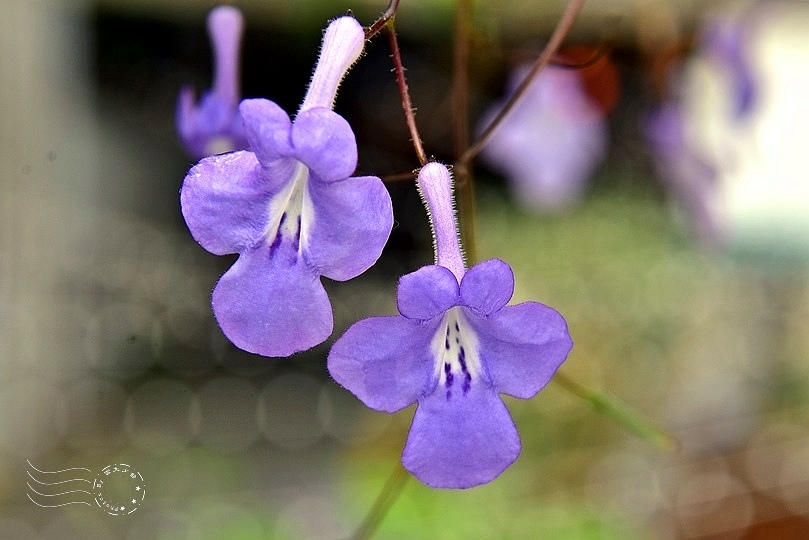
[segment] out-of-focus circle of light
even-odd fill
[[[272,360],[247,353],[236,348],[224,335],[219,327],[214,324],[209,339],[209,346],[215,360],[215,364],[220,366],[227,371],[236,375],[250,378],[268,374],[276,368],[275,364]]]
[[[257,516],[258,509],[253,510],[246,507],[241,507],[234,504],[216,502],[203,504],[194,512],[196,524],[204,534],[203,538],[239,538],[252,539],[267,538],[267,533],[265,525]]]
[[[124,441],[124,416],[127,396],[125,391],[119,384],[98,378],[90,378],[76,383],[66,388],[65,395],[67,402],[67,417],[65,437],[65,444],[84,453],[96,451],[106,452],[121,445]]]
[[[282,539],[291,537],[304,539],[329,538],[344,538],[349,536],[350,530],[344,519],[345,513],[334,505],[334,500],[319,496],[306,495],[294,499],[285,506],[279,514],[276,523],[276,532]]]
[[[107,540],[116,536],[109,521],[105,519],[106,514],[97,509],[81,505],[87,511],[81,512],[80,519],[77,514],[66,513],[59,515],[46,524],[40,531],[40,540]]]
[[[797,514],[805,514],[809,505],[809,447],[805,438],[800,445],[791,445],[785,449],[784,457],[779,476],[779,490],[781,497],[790,509]]]
[[[164,232],[144,224],[138,235],[141,243],[138,254],[139,260],[138,272],[136,278],[136,290],[144,296],[152,300],[159,300],[167,298],[175,287],[176,275],[188,269],[180,268],[174,259],[177,252],[177,246],[172,244],[174,239]]]
[[[747,475],[755,488],[763,492],[773,495],[780,485],[781,479],[777,471],[781,470],[787,449],[809,444],[809,432],[804,428],[792,424],[778,423],[773,423],[762,428],[750,441],[745,457],[745,463]]]
[[[717,534],[729,534],[737,531],[741,535],[745,529],[752,524],[754,513],[754,505],[749,491],[741,481],[725,471],[707,471],[687,478],[682,484],[677,495],[677,515],[681,528],[687,537],[705,537]]]
[[[174,338],[182,343],[194,346],[204,342],[213,323],[213,318],[210,305],[210,285],[202,283],[199,277],[193,274],[193,269],[186,269],[182,275],[178,272],[174,286],[170,294],[165,300],[164,320],[168,331],[170,331]]]
[[[117,379],[133,378],[145,372],[153,363],[162,342],[162,331],[157,317],[147,308],[134,303],[116,302],[107,305],[88,321],[86,330],[85,345],[89,366],[101,375]]]
[[[154,454],[161,455],[179,450],[187,446],[193,437],[191,416],[194,400],[193,390],[187,385],[178,381],[167,379],[154,379],[143,384],[134,390],[128,398],[126,405],[125,427],[131,441],[138,447]]]
[[[591,498],[599,501],[613,511],[631,518],[637,523],[644,523],[662,504],[656,472],[657,466],[641,452],[633,452],[628,449],[607,454],[593,467],[589,474],[590,483],[587,490]]]
[[[0,409],[4,419],[3,426],[0,430],[0,448],[22,458],[27,459],[47,452],[59,443],[64,434],[67,422],[65,413],[66,401],[62,390],[56,385],[47,381],[31,379],[32,380],[22,380],[0,387]]]
[[[6,539],[23,540],[35,540],[39,537],[35,529],[28,523],[22,520],[14,518],[2,518],[0,521],[0,538]]]
[[[233,377],[219,377],[205,383],[196,393],[199,408],[198,425],[195,431],[200,442],[213,449],[225,452],[235,452],[244,450],[258,439],[259,431],[256,416],[258,393],[255,387],[244,379]]]
[[[159,508],[151,507],[140,509],[132,515],[133,519],[128,531],[127,540],[151,540],[157,538],[202,538],[195,519],[191,520],[187,513],[171,508]]]
[[[209,351],[176,342],[169,342],[161,350],[157,359],[157,364],[165,369],[170,373],[180,378],[198,377],[207,374],[213,370],[215,366],[215,360],[213,356]]]
[[[323,434],[323,426],[318,414],[318,399],[321,387],[320,382],[310,376],[299,374],[285,374],[274,379],[265,386],[258,401],[257,417],[261,431],[268,440],[278,446],[289,450],[306,448],[316,443]]]
[[[330,381],[322,383],[318,404],[318,415],[323,426],[325,433],[342,444],[347,445],[358,445],[366,443],[382,434],[391,420],[391,415],[373,411],[364,406],[354,395]]]

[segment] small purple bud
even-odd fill
[[[214,79],[213,88],[201,96],[199,102],[195,103],[195,94],[193,88],[186,86],[180,92],[176,116],[176,126],[187,152],[194,157],[200,158],[225,152],[247,148],[247,143],[241,118],[238,111],[238,104],[240,99],[239,78],[239,50],[244,25],[241,12],[233,6],[220,6],[210,12],[206,20],[214,54]]]

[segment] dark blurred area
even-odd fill
[[[188,234],[177,203],[180,184],[193,161],[184,154],[173,127],[178,90],[190,82],[201,92],[211,84],[211,51],[203,20],[210,2],[156,8],[149,3],[57,3],[56,7],[13,0],[0,29],[2,91],[0,245],[0,538],[345,538],[357,527],[397,462],[410,420],[410,409],[392,416],[371,411],[329,378],[324,363],[330,342],[361,317],[394,313],[397,278],[433,260],[429,226],[413,181],[388,181],[396,225],[378,264],[350,283],[325,282],[335,310],[335,334],[327,343],[288,359],[266,359],[237,350],[220,332],[210,311],[210,290],[236,257],[217,257],[204,251]],[[643,127],[648,112],[673,96],[668,77],[700,52],[698,35],[709,6],[661,1],[589,4],[568,41],[608,59],[618,80],[594,78],[586,91],[601,102],[609,143],[578,204],[563,212],[537,215],[519,204],[504,177],[486,162],[476,164],[478,249],[481,259],[500,257],[513,265],[518,284],[513,301],[537,300],[557,308],[568,320],[576,346],[564,369],[573,378],[625,403],[680,441],[675,451],[656,448],[553,384],[531,401],[507,399],[523,439],[523,456],[493,484],[465,492],[433,491],[412,480],[379,530],[378,538],[796,539],[809,537],[809,299],[805,263],[799,256],[782,261],[739,232],[730,246],[701,239],[690,208],[670,185]],[[246,28],[242,50],[243,96],[269,98],[292,114],[297,110],[316,60],[323,24],[349,7],[367,25],[384,4],[278,3],[278,7],[244,2]],[[339,90],[336,108],[353,126],[359,147],[358,173],[398,178],[418,166],[404,122],[385,35],[373,39]],[[398,17],[403,60],[428,155],[452,162],[452,8],[448,2],[403,3]],[[471,127],[504,92],[512,68],[539,52],[561,10],[561,2],[530,8],[508,2],[477,7],[471,53]],[[91,481],[110,464],[128,464],[141,473],[148,491],[136,512],[116,517],[64,495],[49,499],[30,490],[40,482],[86,474]],[[798,72],[807,47],[796,45],[792,67]],[[691,117],[706,117],[712,106],[698,102]],[[748,210],[721,211],[733,223]],[[735,130],[713,125],[704,132],[730,134]],[[714,86],[687,95],[713,96]],[[805,29],[802,14],[789,30]],[[772,237],[760,243],[793,246]],[[738,143],[743,156],[757,153]]]

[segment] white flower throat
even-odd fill
[[[439,386],[445,389],[447,401],[456,395],[465,396],[471,389],[472,383],[480,380],[481,366],[479,355],[479,344],[477,336],[466,320],[459,306],[455,306],[447,311],[439,328],[434,337],[431,344],[436,363],[435,368]]]
[[[292,176],[283,189],[272,198],[268,206],[268,214],[270,218],[265,234],[266,241],[270,246],[270,252],[275,251],[284,239],[292,240],[295,251],[299,250],[301,242],[305,242],[305,223],[310,221],[304,218],[311,214],[311,204],[306,194],[309,175],[309,169],[303,163],[297,162]]]

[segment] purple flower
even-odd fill
[[[208,30],[211,38],[215,60],[214,86],[212,90],[203,94],[199,103],[194,103],[195,93],[193,88],[189,86],[183,87],[179,96],[176,114],[176,126],[181,139],[188,153],[197,158],[247,148],[247,141],[238,108],[240,98],[239,83],[239,50],[243,27],[243,18],[241,12],[235,6],[219,6],[211,11],[207,19]]]
[[[733,115],[740,120],[753,110],[756,98],[757,86],[750,59],[747,42],[749,31],[742,22],[730,19],[716,19],[707,25],[701,36],[700,50],[705,57],[713,66],[716,70],[725,75],[729,82]]]
[[[648,115],[646,126],[646,135],[655,150],[655,160],[662,177],[671,193],[691,216],[696,237],[707,244],[718,241],[723,237],[723,231],[716,211],[717,169],[705,157],[689,148],[683,123],[683,113],[680,106],[673,104],[666,104]]]
[[[756,118],[759,84],[753,71],[748,48],[753,20],[723,17],[710,22],[702,32],[696,53],[678,76],[675,91],[678,98],[665,103],[650,112],[645,121],[645,134],[652,148],[658,170],[668,189],[689,217],[696,238],[707,245],[728,243],[730,226],[723,206],[723,191],[739,181],[727,181],[728,176],[741,175],[742,163],[751,153],[741,149],[740,141]]]
[[[353,132],[345,120],[330,109],[340,80],[364,47],[364,32],[354,18],[344,17],[333,22],[326,31],[321,56],[303,106],[294,121],[272,101],[257,99],[243,101],[240,108],[251,150],[205,158],[188,172],[181,191],[182,211],[192,235],[206,250],[219,255],[238,253],[240,257],[215,285],[212,302],[215,315],[225,335],[239,348],[266,356],[286,356],[323,342],[332,333],[333,319],[330,303],[319,276],[342,281],[360,275],[378,259],[392,227],[391,197],[378,177],[351,177],[357,163],[357,148]]]
[[[450,175],[445,166],[431,162],[419,173],[419,185],[429,209],[436,239],[437,264],[424,267],[399,279],[398,308],[401,315],[365,319],[352,326],[333,346],[328,357],[328,368],[334,379],[372,408],[391,413],[418,402],[402,460],[405,467],[424,483],[437,488],[468,488],[491,481],[517,459],[521,446],[516,427],[499,393],[529,399],[547,384],[573,347],[564,318],[551,308],[533,301],[507,307],[515,285],[511,268],[502,260],[492,259],[465,270],[457,238],[452,207]]]
[[[539,212],[557,211],[565,209],[580,199],[587,181],[605,154],[607,142],[607,128],[602,113],[587,95],[577,72],[569,69],[547,67],[533,80],[526,92],[481,153],[484,162],[506,177],[518,203],[529,210]],[[515,70],[510,81],[508,95],[512,94],[527,75],[530,66],[524,65]],[[506,100],[491,107],[480,123],[481,129],[490,124]]]

